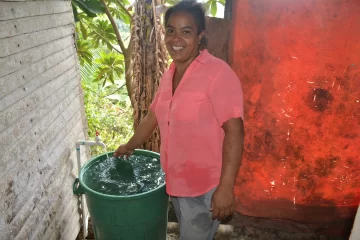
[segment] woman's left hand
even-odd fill
[[[220,221],[233,214],[234,209],[234,205],[235,205],[233,192],[232,189],[229,189],[219,186],[215,191],[212,197],[211,208],[210,210],[213,214],[213,220],[217,219]]]

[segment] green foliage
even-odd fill
[[[100,57],[94,61],[100,65],[94,74],[94,81],[101,81],[103,82],[103,86],[105,86],[106,82],[109,81],[113,84],[115,84],[114,79],[115,81],[114,77],[119,76],[124,72],[123,68],[124,63],[124,59],[123,55],[121,55],[115,52],[105,53],[107,52],[101,52]]]
[[[91,30],[89,34],[89,36],[91,39],[93,44],[92,44],[94,48],[98,48],[100,45],[104,45],[110,50],[114,49],[113,48],[112,44],[116,43],[117,41],[113,28],[109,21],[105,20],[97,19],[92,23],[89,23],[88,26],[89,26]]]
[[[126,0],[121,1],[119,0],[111,0],[112,4],[110,4],[109,8],[110,12],[115,18],[120,19],[126,24],[130,24],[131,20],[131,15],[129,11],[130,9],[125,7],[125,5],[127,5],[130,3]]]
[[[91,47],[89,42],[87,41],[82,41],[78,39],[77,40],[77,53],[81,66],[83,66],[85,61],[89,64],[92,65],[92,58],[93,58],[92,54],[90,50]]]
[[[166,0],[165,2],[166,4],[172,6],[170,5],[174,5],[180,2],[182,0]]]
[[[223,5],[224,7],[225,5],[225,1],[227,0],[207,0],[204,5],[206,11],[209,12],[214,18],[216,15],[218,10],[217,8],[217,4],[219,3]]]
[[[76,20],[77,14],[74,13],[76,12],[77,13],[77,8],[79,8],[80,9],[90,17],[95,17],[98,15],[96,14],[101,14],[105,13],[105,10],[103,5],[97,0],[72,0],[72,4],[75,18]]]
[[[204,7],[206,12],[210,14],[211,16],[215,17],[217,13],[218,10],[217,5],[218,3],[223,5],[224,7],[225,5],[225,1],[227,0],[206,0],[201,2],[204,2]],[[180,2],[182,0],[166,0],[165,3],[169,6],[174,5]]]
[[[211,12],[212,16],[215,16],[217,12],[217,2],[216,1],[212,1],[211,6]]]
[[[78,12],[77,8],[73,3],[72,6],[74,17],[75,22],[79,22]]]
[[[80,22],[79,24],[80,30],[84,40],[86,40],[88,35],[87,30],[83,23],[84,22]]]
[[[104,97],[106,93],[112,92],[112,88],[117,87],[112,85],[103,87],[98,85],[90,85],[84,81],[83,82],[85,109],[88,121],[88,133],[90,139],[95,139],[95,135],[96,131],[99,131],[101,139],[107,146],[107,151],[114,151],[119,145],[119,144],[127,142],[133,134],[133,127],[132,108],[130,103],[126,101],[128,99],[127,95],[117,94],[109,95],[113,97]],[[100,148],[92,147],[91,150],[91,155],[93,156],[101,154],[104,150]],[[114,98],[122,99],[120,101]]]
[[[85,61],[83,66],[80,66],[80,73],[82,80],[82,86],[84,91],[85,109],[88,121],[88,133],[90,139],[94,139],[96,131],[99,131],[101,139],[107,146],[107,151],[111,151],[117,148],[119,144],[126,142],[133,135],[133,124],[132,109],[125,86],[125,82],[123,73],[115,74],[114,83],[108,82],[104,85],[101,81],[93,81],[94,74],[99,68],[103,67],[103,63],[108,63],[112,57],[115,61],[120,61],[123,59],[121,55],[115,52],[111,52],[103,47],[104,48],[90,49],[89,51],[95,59],[91,65]],[[98,155],[102,153],[103,149],[96,147],[92,147],[91,152],[92,156]],[[106,57],[107,53],[109,53],[110,57]]]
[[[126,89],[124,75],[124,57],[119,51],[116,36],[113,28],[106,16],[102,14],[95,16],[78,7],[74,7],[77,13],[75,17],[79,20],[76,25],[77,38],[76,41],[77,49],[80,65],[80,71],[84,93],[84,100],[85,108],[88,124],[88,134],[90,139],[94,139],[96,131],[99,131],[101,139],[107,146],[107,151],[111,151],[117,148],[119,144],[126,142],[133,135],[133,116],[132,109]],[[121,36],[130,36],[128,23],[124,25],[122,20],[115,17],[116,21],[118,25]],[[98,147],[91,147],[91,156],[102,154],[104,150]],[[120,12],[116,10],[116,6],[112,4],[110,10]],[[122,3],[127,1],[121,0]]]

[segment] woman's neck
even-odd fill
[[[182,62],[175,62],[176,70],[176,72],[180,74],[184,74],[184,73],[186,70],[197,56],[199,55],[199,51],[198,51],[193,55],[195,56],[193,56],[186,61]]]

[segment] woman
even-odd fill
[[[206,42],[204,37],[205,25],[205,15],[201,5],[193,1],[183,1],[168,9],[165,15],[165,25],[166,29],[165,42],[168,51],[173,60],[169,70],[163,75],[159,88],[147,114],[141,122],[129,142],[121,146],[115,151],[114,156],[130,155],[136,147],[144,143],[158,125],[161,133],[161,164],[166,176],[166,184],[167,192],[171,197],[180,226],[180,240],[210,240],[214,238],[217,229],[221,220],[230,215],[234,210],[234,202],[233,189],[242,154],[244,133],[243,126],[243,104],[241,84],[236,75],[226,63],[209,54],[207,50],[201,50]]]

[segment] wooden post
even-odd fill
[[[211,17],[207,17],[207,23],[206,36],[208,39],[208,44],[207,48],[209,52],[210,53],[216,57],[217,57],[227,62],[228,60],[228,56],[229,42],[231,23],[230,25],[230,20],[228,20],[217,18]]]
[[[224,19],[229,20],[233,19],[232,18],[232,12],[233,0],[226,0],[224,14]]]

